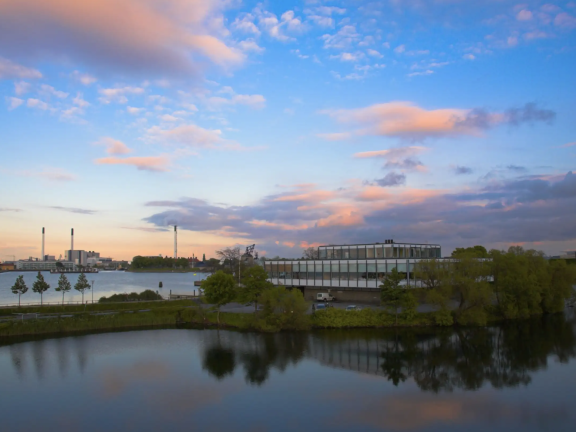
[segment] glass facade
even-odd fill
[[[441,250],[440,245],[434,244],[419,244],[399,243],[385,244],[378,243],[367,245],[338,245],[322,246],[318,247],[319,259],[346,259],[344,260],[353,259],[394,258],[420,258],[424,259],[441,258]]]

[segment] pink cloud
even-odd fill
[[[100,158],[95,161],[96,164],[115,165],[131,165],[137,167],[138,170],[154,171],[159,172],[168,171],[169,162],[169,158],[165,156],[150,156],[148,157],[130,157],[124,158],[112,157]]]
[[[9,49],[16,55],[23,51],[29,55],[53,53],[100,67],[104,65],[120,70],[129,70],[138,74],[142,71],[189,75],[202,69],[201,63],[206,60],[221,66],[243,63],[244,55],[241,51],[228,46],[213,33],[211,23],[220,17],[225,3],[215,0],[190,1],[176,0],[49,0],[5,0],[0,3],[0,40],[10,41]]]
[[[317,227],[325,227],[338,226],[347,227],[363,225],[365,223],[363,217],[360,213],[358,209],[352,206],[345,205],[339,208],[334,209],[334,213],[329,216],[325,218],[319,219],[317,223]]]
[[[274,201],[281,201],[283,202],[290,201],[320,202],[331,199],[335,197],[335,193],[331,191],[318,190],[305,193],[290,195],[285,195],[274,199]]]
[[[294,225],[283,223],[278,223],[261,220],[253,220],[247,222],[248,224],[259,227],[264,227],[275,228],[283,230],[304,230],[310,227],[305,224],[298,225]]]
[[[565,12],[564,12],[557,14],[554,20],[554,25],[559,27],[570,28],[576,28],[576,17],[572,16]]]
[[[424,165],[414,157],[428,149],[426,147],[416,146],[405,147],[393,148],[385,150],[362,152],[354,154],[354,158],[383,158],[386,162],[384,166],[386,168],[396,168],[404,170],[426,171]]]
[[[38,70],[21,65],[14,62],[10,60],[0,57],[0,79],[13,79],[17,78],[22,79],[35,79],[42,78],[42,74]],[[1,15],[1,10],[2,6],[0,3],[0,17]],[[1,18],[0,21],[1,24]],[[1,37],[1,31],[0,34]]]
[[[114,139],[110,137],[104,137],[95,144],[102,145],[106,146],[106,153],[110,155],[123,155],[132,152],[132,150],[122,142]]]

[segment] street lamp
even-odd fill
[[[94,302],[94,280],[91,280],[92,288],[92,305]]]

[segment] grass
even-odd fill
[[[53,313],[70,313],[83,312],[106,311],[123,311],[147,309],[159,309],[169,307],[188,307],[196,304],[194,300],[174,300],[170,301],[152,301],[132,302],[110,303],[99,303],[91,304],[86,306],[82,305],[65,305],[33,306],[4,308],[0,308],[0,316],[11,316],[15,313],[40,313],[44,314]]]

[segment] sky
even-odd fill
[[[46,228],[46,254],[60,256],[70,245],[70,227],[75,229],[75,249],[95,250],[114,259],[130,259],[136,255],[173,255],[173,224],[179,225],[179,256],[213,256],[215,251],[226,246],[255,244],[262,256],[300,257],[303,248],[324,244],[373,243],[393,239],[398,242],[439,243],[447,256],[453,248],[477,245],[500,249],[518,244],[554,255],[576,248],[576,24],[576,1],[442,0],[323,1],[153,0],[0,0],[0,261],[40,256],[42,226]]]

